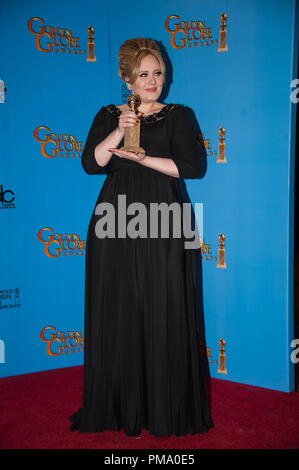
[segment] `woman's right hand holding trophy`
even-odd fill
[[[119,123],[118,128],[122,131],[124,132],[126,127],[135,127],[140,121],[140,117],[143,113],[139,111],[138,111],[137,115],[134,111],[128,110],[124,111],[123,110],[119,118]]]

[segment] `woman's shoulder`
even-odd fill
[[[116,105],[112,103],[110,103],[104,107],[105,110],[116,117],[120,117],[119,116],[124,110],[128,110],[129,108],[126,104]]]
[[[108,105],[104,105],[100,108],[99,109],[96,115],[96,117],[107,117],[110,115],[117,117],[121,114],[122,111],[119,106],[117,106],[113,104],[106,104]]]
[[[179,114],[183,116],[189,115],[193,113],[194,113],[192,109],[189,106],[182,104],[177,103],[172,105],[172,109],[175,110],[175,114]]]
[[[181,114],[184,118],[186,112],[186,108],[185,105],[178,103],[171,103],[169,106],[169,110],[170,112],[168,113],[171,118],[172,116],[174,120],[177,116],[181,116]]]
[[[119,105],[113,105],[122,112],[131,109],[127,106],[129,105],[123,104]]]
[[[174,109],[181,110],[186,109],[185,105],[178,103],[173,103],[173,105]]]
[[[109,110],[110,108],[115,109],[116,107],[116,109],[121,111],[129,109],[128,105],[124,104],[116,105],[112,103],[109,104],[104,107],[107,108]]]

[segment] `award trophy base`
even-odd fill
[[[224,30],[220,30],[219,35],[219,45],[217,49],[217,52],[229,51],[226,43],[226,33],[227,33],[226,29],[222,29]],[[225,22],[227,18],[227,15],[223,16],[223,18],[221,14],[221,22],[223,22],[223,25],[220,27],[222,28],[226,28],[226,26]]]
[[[225,163],[227,162],[225,154],[225,144],[223,143],[219,143],[218,146],[218,156],[216,162],[219,163]]]
[[[119,149],[122,150],[133,152],[139,152],[145,154],[145,150],[144,149],[140,147],[139,143],[140,139],[140,121],[136,126],[127,128],[125,128],[124,139],[124,146]]]

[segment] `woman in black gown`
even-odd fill
[[[180,238],[171,237],[171,222],[169,238],[151,238],[148,226],[147,237],[120,237],[116,228],[115,237],[99,238],[96,233],[96,223],[101,219],[94,210],[89,224],[86,245],[85,286],[85,332],[83,399],[82,407],[70,417],[72,429],[84,433],[123,429],[127,435],[138,436],[143,428],[158,437],[203,433],[214,427],[209,410],[200,355],[195,285],[195,254],[193,249],[185,249],[183,232]],[[126,198],[126,208],[133,202],[143,203],[148,210],[150,203],[183,203],[177,178],[194,178],[198,175],[200,155],[205,151],[196,136],[189,117],[183,105],[158,103],[165,78],[165,66],[156,42],[148,39],[138,38],[125,41],[119,52],[119,74],[133,94],[139,95],[141,102],[137,116],[127,105],[104,105],[96,115],[89,132],[82,155],[82,166],[88,174],[107,174],[95,206],[108,202],[115,208],[116,222],[120,208],[119,195]],[[140,146],[146,151],[146,155],[118,150],[124,145],[124,128],[135,126],[140,119]]]

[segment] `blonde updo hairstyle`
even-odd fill
[[[163,81],[165,81],[165,64],[161,55],[160,49],[155,41],[147,38],[137,38],[135,39],[128,39],[121,45],[117,59],[119,60],[118,73],[121,79],[126,83],[133,84],[137,78],[141,62],[143,58],[150,54],[156,57],[159,62],[162,71]]]

